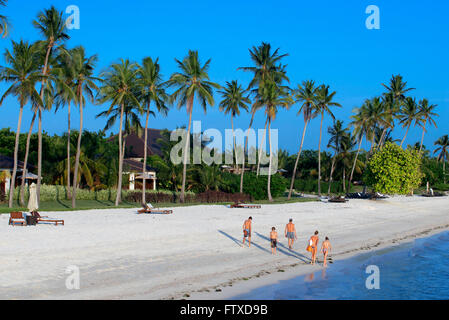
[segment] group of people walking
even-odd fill
[[[317,257],[318,248],[319,242],[318,231],[315,231],[313,235],[310,238],[306,250],[311,253],[311,264],[315,264]],[[288,224],[285,226],[284,235],[288,240],[288,246],[290,250],[292,250],[294,242],[297,238],[296,229],[292,218],[290,218]],[[251,215],[243,224],[243,242],[242,244],[244,247],[246,240],[248,241],[248,245],[250,248],[251,244],[252,218]],[[328,255],[331,249],[332,249],[329,238],[325,236],[325,241],[323,241],[321,247],[320,251],[323,255],[324,260],[323,265],[325,268],[327,265]],[[271,251],[273,255],[275,255],[278,241],[278,233],[275,227],[272,227],[270,233]]]

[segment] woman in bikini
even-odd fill
[[[324,242],[322,243],[321,252],[322,252],[324,257],[324,261],[323,266],[326,267],[327,265],[327,257],[329,253],[332,248],[328,237],[326,237]]]

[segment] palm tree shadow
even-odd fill
[[[309,262],[310,260],[309,258],[290,249],[284,245],[278,242],[278,246],[277,250],[285,255],[297,258],[303,262]],[[261,238],[271,243],[271,240],[267,237],[257,232],[255,233]]]
[[[242,243],[237,239],[225,232],[221,230],[218,230],[219,233],[230,239],[240,246],[241,246]],[[251,244],[253,246],[259,249],[268,253],[272,253],[270,251],[265,248],[264,248],[257,244],[252,241]]]

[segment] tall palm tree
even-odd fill
[[[14,162],[10,188],[9,203],[10,209],[13,204],[13,200],[17,170],[18,160],[19,139],[24,106],[30,101],[34,104],[41,106],[42,102],[35,88],[37,82],[41,80],[42,76],[39,71],[36,47],[24,41],[16,42],[12,41],[12,53],[7,48],[4,57],[6,62],[9,66],[1,68],[1,80],[12,84],[2,96],[0,102],[1,107],[5,98],[10,95],[16,96],[19,103],[19,115],[15,139],[14,158]],[[26,173],[25,167],[22,174]]]
[[[327,147],[334,150],[334,155],[332,159],[331,169],[330,174],[328,190],[328,195],[330,195],[332,182],[333,180],[333,175],[335,167],[335,163],[337,158],[342,150],[342,146],[345,142],[344,139],[348,134],[348,129],[343,127],[343,121],[336,120],[333,125],[333,126],[328,128],[328,133],[330,137]]]
[[[113,63],[106,72],[102,73],[100,76],[103,80],[102,88],[100,88],[98,102],[103,103],[109,102],[110,106],[104,115],[109,115],[113,112],[115,107],[119,107],[120,112],[119,127],[119,166],[117,192],[115,203],[116,206],[120,205],[121,199],[122,177],[124,153],[123,142],[123,121],[125,106],[132,104],[141,108],[137,93],[137,75],[139,70],[137,65],[127,60],[122,59],[120,63]]]
[[[236,147],[235,141],[233,120],[235,117],[240,115],[240,110],[242,109],[248,111],[249,106],[247,105],[251,103],[249,97],[245,96],[246,92],[236,80],[230,82],[226,82],[226,85],[223,91],[217,91],[222,95],[222,100],[219,105],[219,110],[224,112],[224,114],[230,114],[231,118],[231,126],[233,138],[233,153],[237,152]],[[236,166],[237,164],[237,153],[236,155]]]
[[[435,121],[432,117],[436,117],[439,115],[438,114],[434,112],[434,111],[437,106],[438,105],[429,104],[428,100],[424,98],[424,99],[420,100],[419,103],[419,110],[418,112],[419,116],[422,120],[422,124],[421,125],[423,129],[419,152],[420,151],[423,150],[422,149],[424,137],[426,130],[426,126],[428,122],[429,124],[430,125],[434,125],[437,129],[437,125]]]
[[[81,143],[83,127],[83,109],[86,103],[86,97],[89,101],[94,102],[94,91],[98,91],[98,88],[95,82],[101,80],[93,76],[95,65],[98,59],[97,54],[90,57],[86,57],[85,49],[81,46],[79,46],[71,50],[73,74],[73,83],[76,96],[76,101],[78,104],[80,115],[80,122],[78,135],[76,156],[75,161],[74,174],[72,188],[72,207],[76,208],[76,191],[78,183],[78,177],[79,161],[81,149]]]
[[[0,15],[0,35],[1,33],[3,38],[4,38],[8,36],[8,27],[10,23],[9,22],[7,17],[3,15]],[[6,6],[8,0],[0,0],[0,6]]]
[[[302,85],[298,85],[297,91],[296,89],[294,92],[295,101],[302,104],[298,112],[298,116],[302,112],[304,120],[304,124],[300,146],[296,159],[295,164],[293,170],[289,192],[288,199],[290,199],[294,185],[298,163],[301,155],[303,144],[308,123],[317,115],[313,112],[316,106],[316,95],[317,89],[313,80],[306,80],[308,81],[303,81]]]
[[[406,132],[400,144],[401,148],[408,134],[410,127],[413,122],[415,122],[415,126],[420,123],[420,121],[418,111],[418,106],[415,99],[410,97],[407,97],[404,104],[403,108],[401,108],[399,115],[399,122],[402,126],[402,128],[406,128]]]
[[[280,87],[273,81],[267,81],[260,90],[256,99],[256,105],[265,106],[265,113],[267,117],[268,123],[268,131],[269,153],[269,159],[268,178],[267,187],[268,199],[271,203],[273,200],[271,193],[272,157],[271,128],[271,123],[276,117],[279,107],[288,108],[294,101],[290,96],[288,91],[284,87]]]
[[[349,192],[351,189],[351,185],[358,158],[360,151],[362,142],[364,137],[366,137],[368,133],[367,120],[364,116],[364,111],[365,103],[361,108],[357,108],[352,112],[356,113],[350,117],[353,121],[350,123],[353,128],[353,136],[358,138],[358,145],[356,154],[354,160],[349,179],[348,188]]]
[[[51,61],[53,53],[62,47],[61,46],[69,37],[66,31],[66,23],[63,17],[63,12],[59,12],[53,5],[50,9],[46,9],[38,13],[36,20],[33,20],[33,24],[38,30],[44,38],[42,45],[45,51],[45,55],[43,59],[43,68],[42,73],[45,77],[49,71],[49,61]],[[41,107],[37,107],[38,117],[38,166],[37,193],[38,203],[40,199],[40,188],[42,176],[42,114],[43,108],[49,109],[51,107],[48,103],[48,99],[44,99],[44,96],[47,85],[47,80],[49,79],[44,78],[41,83],[40,96],[41,100],[46,103]]]
[[[248,86],[248,90],[252,89],[251,92],[255,97],[259,93],[265,82],[273,81],[280,85],[284,80],[288,82],[289,80],[286,75],[285,66],[281,65],[281,60],[289,54],[279,54],[280,47],[273,51],[269,43],[262,42],[258,47],[253,46],[249,51],[251,60],[255,66],[247,67],[241,67],[237,69],[253,73],[253,78]],[[263,107],[259,102],[252,105],[251,114],[251,120],[247,131],[243,155],[247,150],[250,129],[252,126],[255,114],[257,110]],[[240,192],[243,193],[243,181],[245,162],[245,157],[243,156],[242,163],[242,167],[240,187]],[[259,156],[257,173],[259,170],[261,148],[259,148]],[[264,133],[266,130],[266,125],[265,127]]]
[[[374,151],[375,143],[375,136],[374,131],[375,133],[376,128],[379,128],[387,126],[387,117],[386,110],[384,107],[383,102],[380,97],[373,97],[375,98],[365,100],[364,106],[361,110],[362,112],[361,116],[365,118],[366,122],[367,130],[370,132],[369,135],[371,139],[371,143],[370,154]]]
[[[438,152],[437,160],[443,162],[443,181],[445,185],[446,183],[446,179],[445,166],[449,156],[449,135],[445,135],[441,137],[433,144],[439,146],[439,147],[434,150],[434,154]]]
[[[190,142],[190,135],[192,114],[195,97],[199,100],[205,112],[208,104],[212,106],[214,105],[213,88],[220,89],[220,85],[210,81],[208,73],[211,59],[207,60],[205,64],[201,65],[198,55],[198,51],[189,50],[188,54],[182,61],[175,59],[181,72],[173,73],[168,81],[168,85],[176,88],[171,97],[172,101],[177,101],[178,108],[186,105],[187,112],[189,116],[188,125],[188,129],[186,133],[186,140],[184,149],[183,178],[180,200],[183,204],[185,197],[185,191],[186,171],[189,142]]]
[[[142,65],[138,67],[138,75],[139,97],[142,102],[142,105],[146,107],[146,117],[144,133],[144,149],[143,174],[142,202],[146,204],[146,181],[147,159],[148,128],[149,116],[155,114],[150,108],[153,101],[158,112],[166,115],[168,111],[166,103],[168,100],[168,96],[165,91],[165,84],[162,79],[162,75],[160,72],[160,66],[157,59],[153,61],[149,56],[143,59]]]
[[[321,196],[321,149],[322,131],[323,121],[326,114],[331,116],[333,120],[335,117],[331,111],[331,107],[341,107],[341,105],[333,100],[336,93],[335,91],[331,92],[329,90],[329,85],[324,85],[319,86],[317,90],[317,102],[314,108],[316,113],[321,115],[320,133],[318,151],[318,196]]]
[[[75,85],[74,81],[75,77],[74,58],[74,50],[69,50],[71,51],[61,53],[58,57],[58,64],[53,71],[56,75],[57,80],[57,93],[55,99],[56,105],[55,112],[59,111],[60,108],[67,105],[68,126],[67,137],[67,161],[65,161],[67,167],[65,171],[67,175],[66,179],[67,189],[67,195],[70,200],[71,196],[71,184],[70,180],[71,176],[71,149],[70,151],[71,143],[71,109],[72,103],[77,105],[77,98]]]
[[[406,98],[406,93],[415,89],[416,88],[407,88],[407,82],[403,82],[403,77],[400,75],[392,75],[392,76],[388,85],[382,84],[382,85],[387,91],[387,93],[391,95],[393,103],[397,109],[405,100]]]

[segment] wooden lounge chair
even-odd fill
[[[232,204],[231,203],[230,208],[245,208],[252,209],[261,208],[261,205],[247,204],[237,202],[237,203]]]
[[[59,224],[65,225],[64,224],[64,220],[58,219],[53,219],[49,218],[46,216],[44,217],[40,215],[37,211],[33,211],[35,212],[32,212],[32,216],[36,217],[37,219],[37,223],[42,223],[40,222],[47,223],[53,223],[57,226]]]
[[[328,202],[339,203],[344,203],[350,200],[345,199],[345,197],[339,196],[338,197],[334,197],[329,199]]]
[[[174,212],[171,210],[164,210],[159,208],[155,208],[146,204],[142,204],[142,209],[138,210],[137,213],[140,214],[171,214]]]
[[[14,225],[18,224],[22,226],[26,226],[26,221],[23,217],[23,216],[22,212],[11,212],[10,215],[9,221],[9,225],[15,226]]]

